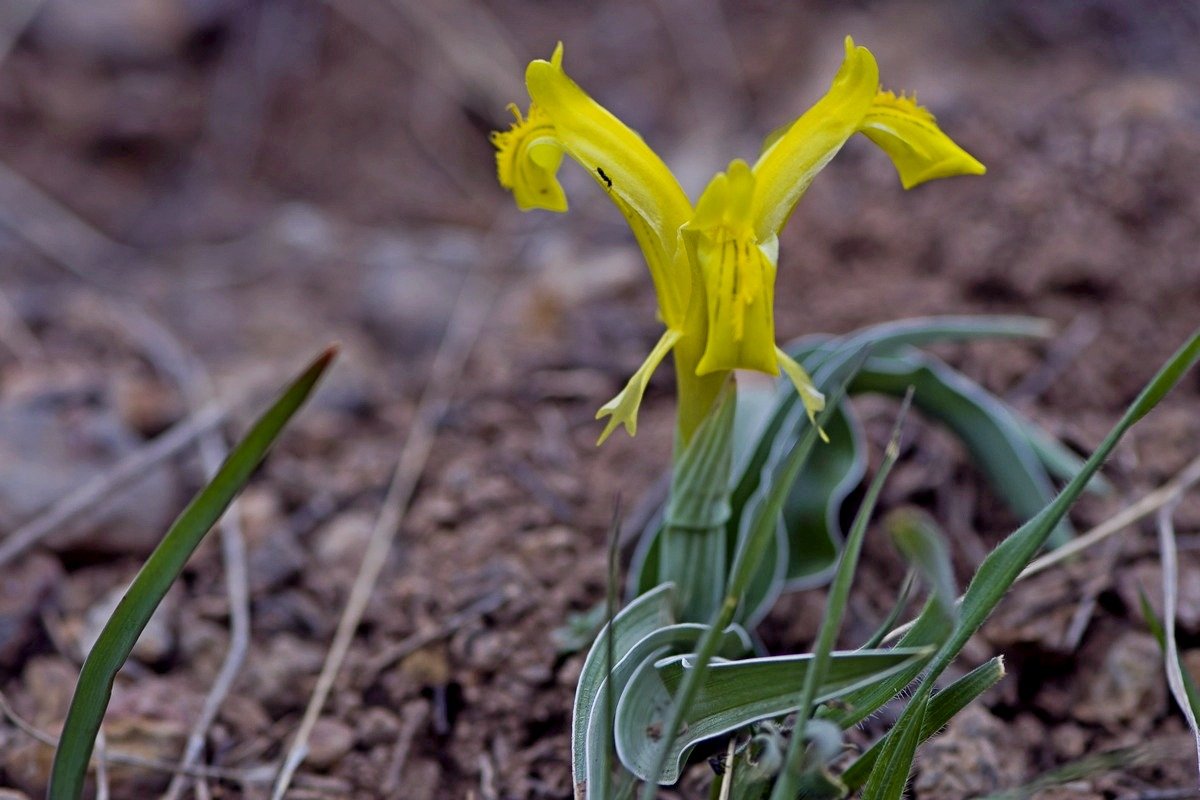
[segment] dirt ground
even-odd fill
[[[407,432],[462,287],[495,286],[482,333],[454,390],[411,504],[288,798],[569,798],[568,713],[582,654],[561,651],[551,632],[604,596],[605,536],[616,497],[633,509],[668,464],[672,410],[669,368],[651,383],[636,441],[619,434],[597,450],[595,409],[616,392],[658,336],[649,282],[622,221],[579,170],[563,167],[572,213],[520,215],[495,183],[488,130],[506,125],[505,102],[523,103],[522,64],[564,40],[570,73],[663,152],[694,197],[709,175],[804,109],[827,87],[847,32],[876,52],[886,88],[915,90],[948,132],[988,166],[988,175],[902,191],[890,165],[867,141],[853,141],[816,181],[784,234],[776,309],[784,337],[925,314],[995,312],[1043,315],[1061,331],[1050,343],[956,346],[938,352],[1083,452],[1095,446],[1144,382],[1200,322],[1200,16],[1189,2],[969,3],[509,2],[384,0],[46,1],[0,63],[0,546],[54,501],[110,470],[215,397],[231,408],[228,432],[241,432],[277,385],[332,340],[342,343],[341,359],[236,505],[249,577],[251,640],[245,662],[204,741],[203,762],[220,770],[187,796],[262,798],[308,702]],[[1194,754],[1137,605],[1138,587],[1162,594],[1154,527],[1147,521],[1013,592],[966,653],[964,667],[1004,652],[1010,676],[922,751],[913,787],[916,797],[957,799],[1008,790],[1082,756],[1138,745],[1134,761],[1037,795],[1048,798],[1181,798],[1197,796]],[[15,716],[50,734],[61,725],[82,652],[145,555],[202,478],[191,446],[0,566],[0,688],[11,707],[0,723],[0,785],[33,796],[43,793],[52,750],[12,724]],[[175,762],[231,642],[225,559],[215,534],[197,552],[120,678],[106,725],[107,749]],[[883,506],[926,506],[950,532],[961,580],[1014,523],[948,433],[916,420]],[[1107,470],[1115,495],[1085,500],[1072,517],[1082,531],[1174,475],[1200,453],[1200,375],[1193,375],[1126,439]],[[1180,634],[1188,662],[1200,671],[1200,497],[1191,496],[1176,515],[1181,551]],[[872,538],[852,606],[848,644],[879,623],[896,588],[898,557]],[[815,633],[822,593],[789,595],[762,628],[775,652],[801,652]],[[156,768],[111,766],[113,797],[157,797],[171,776]],[[877,457],[895,408],[869,398],[862,407]],[[701,797],[709,767],[700,763],[672,796]],[[863,741],[886,728],[886,714],[856,733]]]

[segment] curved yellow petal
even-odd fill
[[[567,199],[557,179],[557,172],[563,156],[563,149],[548,118],[535,104],[531,104],[528,114],[523,116],[515,103],[508,106],[515,118],[508,131],[493,131],[490,140],[496,149],[497,172],[500,184],[511,191],[518,206],[522,211],[537,208],[560,212],[567,211]]]
[[[862,124],[861,131],[888,154],[897,170],[904,188],[908,189],[930,180],[959,175],[981,175],[986,171],[985,166],[951,140],[938,126],[933,115],[912,98],[881,90],[876,96]]]
[[[778,361],[778,365],[787,375],[795,387],[798,393],[812,424],[816,427],[816,414],[823,410],[825,406],[825,397],[815,386],[807,371],[802,366],[779,347],[775,347],[775,354]],[[824,441],[829,442],[828,437],[824,431],[818,427],[818,432]]]
[[[654,371],[682,336],[680,330],[668,329],[664,333],[647,358],[630,379],[620,393],[598,410],[596,418],[610,417],[604,430],[597,441],[597,445],[602,444],[618,425],[624,425],[630,436],[636,435],[637,425],[637,413],[646,387]]]
[[[826,95],[794,122],[765,149],[754,166],[757,188],[753,209],[757,236],[762,242],[780,231],[798,201],[817,174],[860,127],[879,89],[878,67],[874,57],[866,48],[855,46],[851,38],[846,36],[844,60]]]
[[[640,136],[594,100],[565,73],[562,67],[562,46],[560,42],[550,62],[539,60],[531,62],[526,71],[526,82],[533,103],[544,111],[553,124],[557,138],[570,156],[580,163],[609,194],[629,223],[646,257],[657,292],[663,319],[670,328],[682,323],[690,288],[690,274],[686,263],[677,256],[677,231],[691,216],[693,207],[671,172]]]

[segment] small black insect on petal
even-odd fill
[[[601,167],[597,167],[596,170],[601,178],[606,184],[609,189],[611,189],[613,184],[612,180],[607,176]]]

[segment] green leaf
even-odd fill
[[[862,649],[871,649],[879,647],[888,634],[894,629],[909,601],[916,582],[916,574],[915,570],[910,569],[903,580],[892,607],[887,616],[861,646]]]
[[[907,319],[869,327],[841,337],[810,336],[795,341],[785,348],[790,355],[803,363],[817,379],[814,367],[829,365],[839,352],[843,358],[866,347],[875,355],[884,356],[903,346],[921,346],[939,342],[964,341],[993,338],[1044,338],[1051,333],[1048,322],[1029,317],[1007,316],[944,316]],[[795,391],[781,382],[775,410],[763,429],[763,436],[756,448],[740,467],[738,481],[733,498],[735,510],[755,489],[773,442],[784,421],[799,402]]]
[[[586,656],[577,684],[572,717],[572,762],[574,778],[577,786],[586,778],[586,741],[589,715],[607,677],[607,650],[610,637],[612,638],[614,663],[618,663],[641,641],[655,630],[674,623],[675,588],[673,584],[662,584],[636,599],[614,616],[612,622],[601,629]]]
[[[1156,640],[1165,657],[1168,656],[1166,633],[1161,619],[1155,611],[1144,591],[1139,587],[1139,603],[1143,617],[1149,630]],[[1187,701],[1196,717],[1200,717],[1200,687],[1196,683],[1191,673],[1180,660],[1180,667]]]
[[[1200,330],[1196,331],[1150,381],[1122,418],[1088,459],[1079,473],[1048,506],[1006,538],[982,562],[962,599],[958,621],[929,666],[927,675],[894,727],[905,737],[912,735],[910,729],[924,714],[923,701],[938,676],[952,663],[966,643],[983,624],[1023,569],[1027,566],[1126,432],[1138,421],[1147,414],[1200,358]],[[928,606],[915,625],[898,643],[903,646],[917,645],[928,633],[928,626],[937,611]],[[888,764],[899,765],[903,753],[902,744],[889,742]]]
[[[657,558],[659,582],[674,582],[677,588],[678,617],[681,621],[704,622],[709,620],[720,604],[723,594],[728,559],[725,525],[730,516],[729,494],[734,422],[737,396],[731,382],[726,384],[714,407],[698,428],[685,450],[674,462],[670,494],[665,511]]]
[[[940,610],[948,623],[952,624],[957,617],[956,603],[958,592],[951,560],[945,537],[939,526],[927,513],[915,508],[899,508],[888,514],[884,523],[898,549],[908,562],[913,565],[929,588],[934,606]]]
[[[738,539],[725,598],[697,647],[696,668],[689,671],[671,704],[662,741],[657,744],[658,765],[651,773],[659,776],[666,768],[678,728],[687,713],[710,659],[715,655],[718,633],[733,621],[753,578],[762,572],[762,559],[772,541],[776,541],[779,514],[786,494],[816,440],[818,427],[823,424],[830,411],[827,407],[817,418],[817,426],[809,425],[801,429],[799,436],[793,440],[780,439],[772,456],[772,465],[779,465],[781,480],[767,480],[761,493],[755,496],[753,507],[749,509]],[[865,354],[856,354],[844,359],[830,374],[836,381],[833,391],[827,392],[829,404],[834,405],[844,396],[845,388],[854,372],[861,364]],[[653,800],[655,783],[649,782],[642,788],[642,800]],[[796,409],[797,416],[803,414],[803,409]]]
[[[186,561],[250,477],[289,420],[305,402],[337,352],[332,348],[324,352],[289,386],[232,451],[210,482],[198,493],[178,517],[137,574],[85,660],[68,712],[52,768],[49,796],[58,799],[73,800],[82,794],[87,768],[117,674],[161,600],[184,567]]]
[[[1083,467],[1085,460],[1034,423],[1014,411],[1012,416],[1041,462],[1051,476],[1065,482],[1071,480]],[[1092,478],[1087,485],[1088,490],[1099,495],[1110,495],[1114,487],[1098,472]]]
[[[613,742],[613,729],[607,716],[609,698],[614,695],[620,699],[635,670],[645,662],[655,662],[669,655],[690,652],[707,627],[692,622],[661,627],[648,633],[617,661],[610,676],[600,684],[586,719],[585,756],[586,772],[576,774],[576,797],[606,798],[610,796],[613,765],[610,758],[610,748]],[[718,644],[718,653],[725,657],[738,657],[749,651],[751,645],[748,635],[738,626],[731,626],[724,633]],[[577,776],[581,774],[586,776],[582,783]]]
[[[816,444],[816,431],[829,422],[845,393],[848,384],[867,357],[866,351],[837,352],[814,373],[814,382],[827,395],[827,407],[818,418],[818,428],[814,428],[801,404],[796,403],[781,427],[791,435],[778,435],[762,467],[762,474],[754,492],[737,506],[730,523],[738,522],[734,547],[735,557],[730,576],[730,585],[739,601],[736,620],[754,626],[770,608],[782,587],[780,577],[783,567],[778,544],[783,508]]]
[[[820,584],[828,579],[842,543],[842,534],[839,518],[843,501],[862,479],[866,471],[867,454],[860,423],[848,403],[843,402],[834,409],[825,426],[830,441],[814,449],[786,500],[783,512],[784,527],[787,535],[788,557],[786,571],[787,589],[801,589]]]
[[[862,800],[900,800],[904,793],[921,736],[929,700],[927,693],[918,693],[906,709],[906,713],[889,734],[875,766],[872,770],[863,791]]]
[[[938,732],[968,705],[1001,680],[1005,673],[1002,657],[994,657],[932,696],[922,724],[918,746]],[[853,791],[864,784],[883,750],[890,731],[874,743],[843,772],[841,778],[849,790]]]
[[[996,397],[934,357],[912,348],[901,348],[891,357],[873,357],[857,376],[850,393],[875,392],[900,395],[911,386],[915,389],[915,403],[921,411],[945,425],[965,444],[973,460],[978,464],[998,493],[1020,518],[1028,519],[1042,509],[1053,498],[1054,490],[1049,475],[1028,437],[1026,429],[1017,422],[1014,414]],[[1065,520],[1056,531],[1053,543],[1062,544],[1074,535]]]
[[[903,422],[911,401],[911,392],[906,398],[899,414],[881,466],[873,480],[855,518],[828,594],[826,610],[821,623],[813,650],[813,660],[808,670],[802,691],[797,718],[785,763],[785,770],[780,775],[771,795],[774,800],[786,800],[796,796],[806,770],[804,755],[807,743],[805,735],[810,712],[815,701],[816,687],[823,681],[844,615],[868,524],[883,486],[899,454],[899,442]]]
[[[652,780],[663,739],[673,738],[658,783],[667,784],[676,781],[687,753],[697,744],[757,721],[786,714],[797,708],[808,669],[813,660],[811,655],[773,657],[732,661],[713,660],[703,672],[676,736],[667,738],[663,727],[684,680],[696,671],[696,655],[680,655],[642,664],[634,673],[617,707],[616,746],[622,763],[641,780]],[[886,650],[832,653],[829,668],[817,689],[815,701],[820,703],[887,677],[896,670],[927,659],[931,648],[898,648]]]

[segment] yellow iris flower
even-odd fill
[[[673,175],[642,138],[584,92],[562,69],[563,49],[560,42],[550,61],[534,60],[525,73],[531,103],[527,115],[510,105],[516,119],[508,131],[492,133],[500,183],[512,191],[519,208],[567,211],[567,200],[556,175],[565,153],[583,166],[611,198],[627,220],[645,256],[657,294],[660,316],[666,329],[647,359],[619,394],[599,410],[596,418],[609,417],[601,442],[620,424],[635,434],[638,408],[649,378],[668,353],[674,353],[679,391],[679,435],[684,445],[700,423],[732,369],[746,369],[789,376],[811,417],[823,407],[824,399],[804,369],[776,345],[773,309],[779,232],[815,176],[853,134],[860,131],[889,155],[906,189],[935,178],[985,172],[984,166],[943,134],[931,113],[909,98],[881,90],[875,57],[846,37],[844,60],[827,93],[808,111],[769,139],[753,167],[738,159],[713,178],[694,207]]]

